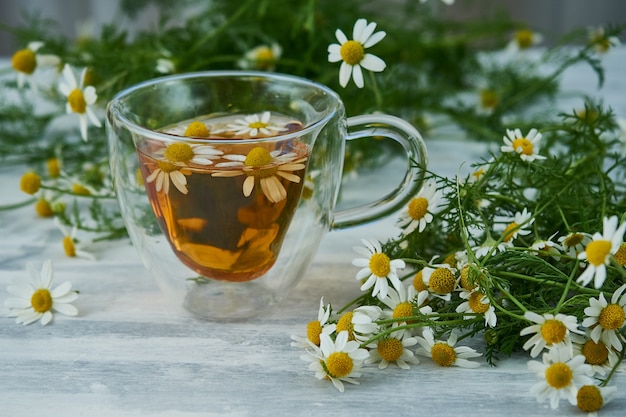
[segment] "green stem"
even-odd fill
[[[23,207],[27,206],[33,203],[38,199],[35,198],[31,198],[22,202],[12,204],[1,206],[0,207],[0,211],[5,211],[12,210]]]

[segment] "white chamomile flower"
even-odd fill
[[[470,361],[467,359],[479,357],[482,355],[470,347],[462,346],[455,347],[458,338],[454,331],[451,332],[447,341],[435,341],[432,329],[428,327],[422,331],[422,337],[416,337],[417,341],[421,347],[417,349],[416,354],[431,358],[437,364],[443,367],[456,366],[466,368],[476,368],[481,365],[477,362]]]
[[[328,322],[332,309],[331,305],[329,304],[325,306],[323,296],[320,300],[320,304],[317,319],[308,323],[307,328],[307,337],[305,338],[291,335],[291,339],[295,341],[290,345],[293,347],[300,347],[304,348],[319,347],[321,342],[320,337],[321,333],[332,334],[336,328],[336,324],[329,324]]]
[[[214,159],[216,159],[223,154],[223,152],[210,145],[196,143],[178,142],[171,142],[161,149],[155,152],[155,155],[162,157],[162,159],[179,167],[187,167],[192,164],[200,165],[204,166],[212,164]],[[193,122],[190,126],[194,126]]]
[[[501,152],[517,153],[523,161],[530,162],[537,160],[546,159],[546,157],[538,154],[538,143],[543,135],[533,128],[529,132],[526,136],[522,135],[520,129],[507,129],[506,134],[503,138],[505,144],[501,146]]]
[[[407,348],[417,345],[417,338],[408,336],[403,332],[393,332],[390,336],[382,338],[367,346],[370,350],[370,357],[366,362],[370,364],[378,363],[378,369],[386,369],[390,363],[394,363],[399,367],[403,369],[410,369],[410,364],[418,364],[419,360],[415,356],[413,352]]]
[[[620,45],[620,39],[616,36],[606,36],[605,31],[603,27],[596,28],[589,28],[589,42],[593,47],[595,51],[599,54],[605,54],[612,48],[614,48]]]
[[[551,256],[554,260],[559,260],[564,250],[563,246],[559,243],[552,241],[558,232],[556,232],[546,240],[538,240],[533,243],[530,248],[535,254],[543,256]]]
[[[96,89],[92,86],[84,86],[85,79],[87,68],[84,68],[81,73],[80,82],[77,82],[74,72],[70,65],[66,64],[63,69],[63,75],[64,79],[59,86],[59,91],[67,98],[66,107],[67,114],[75,113],[79,116],[79,120],[81,136],[84,141],[87,141],[87,131],[88,119],[95,127],[101,127],[101,122],[91,108],[96,102],[97,98]]]
[[[611,298],[611,303],[608,303],[601,291],[598,298],[589,297],[589,306],[584,309],[586,317],[583,321],[582,325],[587,328],[591,329],[590,338],[596,343],[602,341],[609,349],[614,348],[618,351],[622,351],[622,345],[623,337],[619,330],[623,328],[626,322],[626,294],[623,293],[626,289],[626,283],[617,289],[613,294]]]
[[[433,218],[433,214],[436,210],[441,198],[441,192],[432,181],[428,181],[422,188],[415,197],[411,199],[405,210],[403,210],[398,221],[398,226],[404,229],[404,233],[408,234],[417,229],[421,234],[428,223],[432,222]]]
[[[470,315],[464,316],[464,319],[471,319],[475,318],[477,314],[482,314],[484,318],[486,326],[495,327],[497,323],[497,318],[494,307],[490,302],[489,298],[479,289],[467,290],[463,289],[459,294],[460,298],[467,300],[458,305],[455,312],[462,313],[473,313]]]
[[[591,384],[589,385],[583,385],[578,389],[576,397],[577,402],[576,405],[582,411],[588,413],[588,417],[597,417],[600,409],[613,400],[618,390],[616,386],[607,386],[605,387]]]
[[[348,332],[343,331],[338,333],[334,342],[329,335],[324,333],[320,335],[321,343],[319,349],[312,350],[301,356],[301,359],[310,362],[309,369],[316,372],[315,377],[320,380],[325,379],[330,380],[333,384],[340,392],[344,391],[344,382],[358,384],[359,382],[354,379],[361,376],[360,370],[365,360],[369,359],[369,352],[365,349],[359,347],[359,342],[348,340]]]
[[[75,225],[71,231],[63,224],[60,221],[58,217],[55,217],[54,221],[56,225],[63,234],[63,238],[62,242],[65,254],[69,257],[75,257],[92,260],[96,260],[95,256],[91,253],[83,249],[86,247],[93,242],[87,241],[78,243],[76,238],[77,228]]]
[[[380,72],[384,70],[386,66],[385,62],[377,56],[365,52],[365,50],[381,41],[387,34],[383,31],[375,32],[377,24],[373,22],[367,23],[366,19],[358,19],[355,24],[353,30],[353,39],[349,40],[342,30],[337,29],[335,35],[338,42],[328,46],[328,59],[331,63],[342,61],[340,69],[339,80],[341,86],[346,87],[351,77],[352,77],[357,87],[362,88],[364,84],[362,68],[374,72]]]
[[[168,58],[158,58],[156,62],[156,66],[155,69],[158,73],[163,74],[170,74],[175,73],[176,69],[174,61]]]
[[[366,341],[378,330],[379,326],[375,322],[382,314],[382,309],[377,306],[372,306],[364,305],[356,308],[343,314],[338,320],[336,326],[336,332],[338,333],[344,331],[348,332],[348,339],[351,340]]]
[[[585,334],[583,331],[578,329],[578,324],[576,316],[570,316],[559,313],[555,315],[550,313],[546,313],[542,315],[529,311],[524,314],[524,318],[529,321],[535,323],[521,330],[519,335],[524,336],[534,334],[523,346],[524,351],[531,349],[530,356],[534,358],[538,356],[544,348],[557,346],[559,347],[563,346],[571,352],[573,350],[572,341],[572,336]]]
[[[514,246],[510,240],[498,242],[491,237],[487,237],[484,242],[479,245],[472,248],[474,255],[478,260],[486,256],[490,256],[494,255],[499,252],[504,252],[508,248]]]
[[[528,362],[528,368],[542,380],[530,388],[530,392],[537,396],[537,401],[542,402],[549,398],[552,410],[558,408],[559,402],[561,398],[567,399],[572,405],[576,405],[576,396],[579,387],[589,384],[593,382],[591,378],[592,372],[590,365],[584,363],[585,359],[583,355],[572,356],[572,352],[568,349],[561,347],[553,347],[548,351],[543,353],[543,362],[532,360]]]
[[[229,154],[222,158],[229,161],[216,164],[220,168],[229,167],[238,169],[218,171],[211,174],[215,177],[230,177],[246,175],[246,179],[243,182],[242,189],[244,196],[249,197],[258,183],[266,198],[274,204],[287,198],[287,190],[280,180],[284,180],[294,183],[299,183],[302,177],[295,173],[305,169],[306,156],[300,156],[293,152],[286,153],[281,155],[281,150],[269,151],[263,147],[259,146],[250,150],[247,155]]]
[[[361,291],[366,291],[373,287],[372,296],[377,296],[383,300],[387,295],[390,281],[395,289],[401,288],[402,284],[398,276],[397,271],[405,268],[405,262],[399,259],[391,260],[386,254],[382,252],[382,248],[379,242],[375,240],[361,239],[365,247],[354,247],[355,252],[367,257],[354,259],[352,265],[363,268],[356,274],[356,280],[366,280],[361,286]]]
[[[33,41],[28,44],[26,48],[19,50],[12,55],[12,67],[17,73],[17,80],[18,88],[22,89],[26,80],[29,83],[33,91],[37,91],[37,86],[32,77],[36,69],[43,66],[53,67],[60,65],[60,58],[55,55],[38,54],[37,51],[44,46],[44,43],[39,41]]]
[[[27,263],[27,269],[31,278],[31,282],[12,285],[7,288],[8,292],[17,298],[6,299],[5,304],[10,310],[9,317],[16,317],[16,323],[27,325],[41,319],[42,326],[47,324],[53,319],[53,311],[70,316],[78,315],[78,309],[70,303],[78,299],[78,293],[71,290],[71,282],[66,282],[52,289],[53,279],[53,266],[50,259],[43,263],[40,273],[33,263]]]
[[[585,340],[574,344],[574,354],[580,354],[584,356],[586,362],[592,367],[594,374],[603,376],[611,372],[620,360],[618,354],[615,349],[609,347],[601,340],[595,341],[590,338],[591,330],[587,329]]]
[[[227,125],[227,129],[232,130],[234,135],[246,135],[252,138],[274,136],[278,133],[286,130],[285,125],[273,124],[272,121],[272,114],[268,110],[258,114],[257,113],[244,116],[242,119],[238,119],[233,123]]]
[[[578,254],[578,259],[587,261],[588,265],[584,272],[579,276],[577,280],[581,285],[585,286],[593,279],[596,290],[602,286],[606,278],[606,267],[609,263],[612,255],[615,255],[623,242],[623,238],[626,230],[626,221],[618,226],[618,219],[616,215],[611,217],[603,219],[603,234],[595,233],[592,237],[592,241],[587,244],[584,251]]]
[[[534,223],[534,218],[531,212],[529,212],[525,207],[522,212],[517,212],[512,219],[509,219],[509,222],[501,234],[501,238],[502,242],[507,243],[512,242],[519,235],[527,235],[532,231],[528,228]]]
[[[450,301],[452,292],[456,289],[458,281],[456,276],[457,270],[448,264],[435,264],[433,265],[424,267],[422,270],[422,280],[426,285],[432,296],[442,299],[446,301]]]
[[[260,45],[246,52],[241,60],[238,61],[238,66],[243,69],[255,69],[268,71],[272,71],[275,69],[276,63],[280,58],[282,54],[282,49],[280,45],[276,43],[272,43],[271,45]]]
[[[522,53],[526,51],[532,47],[540,44],[543,40],[543,35],[539,33],[533,31],[529,29],[521,29],[514,33],[511,40],[507,46],[506,50],[510,53]]]
[[[586,246],[591,240],[591,235],[586,233],[578,232],[571,232],[566,235],[559,237],[558,241],[561,245],[563,249],[564,254],[572,258],[577,258],[579,254],[583,252]]]

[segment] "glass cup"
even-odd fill
[[[325,231],[353,226],[378,219],[399,210],[422,186],[427,159],[425,145],[418,131],[406,121],[390,115],[376,114],[346,118],[343,103],[335,92],[310,80],[274,73],[234,71],[210,71],[162,77],[133,86],[117,94],[107,106],[107,127],[112,175],[123,218],[132,242],[164,293],[198,317],[213,320],[238,320],[256,316],[282,300],[303,276],[314,256]],[[400,144],[406,153],[406,173],[393,192],[368,203],[341,210],[335,208],[341,184],[346,141],[369,137],[388,138]]]

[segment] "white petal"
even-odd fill
[[[385,62],[380,58],[375,55],[371,54],[365,54],[363,58],[359,64],[364,68],[370,71],[375,72],[379,72],[383,71],[386,67]]]
[[[63,303],[57,304],[55,303],[53,307],[54,310],[62,314],[69,316],[76,316],[78,313],[78,309],[74,306],[70,304],[67,304]]]
[[[378,43],[379,42],[386,36],[386,32],[382,31],[378,31],[380,32],[375,33],[367,39],[367,40],[363,45],[364,48],[368,48]]]
[[[352,71],[353,67],[345,62],[342,62],[342,63],[340,67],[339,78],[339,82],[341,86],[342,87],[346,87],[349,81],[352,74]]]
[[[356,65],[353,67],[352,76],[355,83],[355,84],[358,88],[362,88],[364,85],[363,75],[362,72],[361,67],[360,65]]]

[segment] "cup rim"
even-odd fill
[[[119,108],[124,98],[139,90],[170,81],[197,78],[258,78],[278,80],[282,80],[297,84],[310,86],[322,91],[333,98],[336,104],[335,108],[329,111],[322,117],[310,124],[297,131],[266,137],[243,139],[210,139],[206,141],[215,144],[230,144],[234,142],[242,144],[294,139],[306,135],[324,125],[342,108],[343,104],[341,98],[335,91],[320,83],[306,78],[283,73],[242,70],[208,70],[175,74],[153,78],[130,86],[115,94],[108,103],[106,107],[107,121],[111,118],[122,124],[129,130],[137,135],[163,141],[172,141],[197,143],[205,138],[189,137],[181,136],[150,129],[140,125],[128,119]]]

